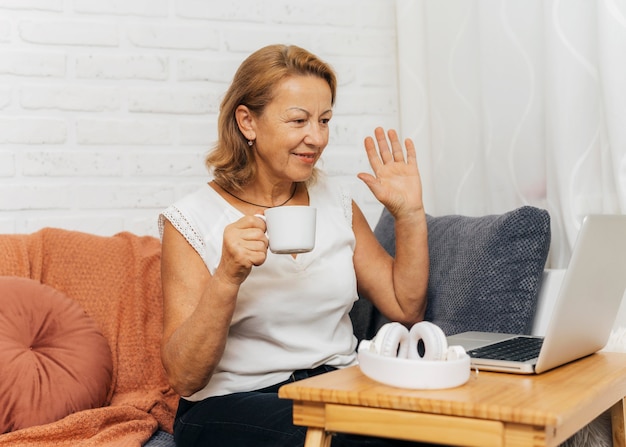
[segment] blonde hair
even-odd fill
[[[319,77],[327,82],[331,91],[331,104],[334,105],[337,85],[336,76],[332,68],[316,56],[304,49],[293,45],[271,45],[260,49],[253,53],[240,65],[228,90],[220,106],[220,115],[218,119],[218,141],[206,158],[204,163],[213,174],[217,183],[221,186],[238,190],[256,176],[256,165],[253,148],[249,146],[247,140],[240,130],[234,113],[239,105],[245,105],[253,113],[260,116],[274,97],[274,91],[279,82],[290,76],[309,75]],[[313,179],[317,176],[314,171]]]

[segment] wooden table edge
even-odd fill
[[[611,410],[612,429],[614,445],[626,447],[624,404],[624,396],[626,396],[626,388],[622,388],[621,394],[607,395],[590,403],[591,410],[576,408],[568,415],[565,423],[559,426],[559,419],[556,423],[536,424],[512,420],[488,418],[455,414],[430,413],[423,411],[396,409],[388,409],[395,412],[403,411],[438,418],[462,418],[470,421],[476,421],[477,427],[484,422],[502,424],[502,432],[513,438],[505,444],[492,444],[495,445],[517,445],[515,439],[519,439],[538,436],[544,438],[538,445],[555,446],[561,443],[605,411]],[[346,407],[342,411],[349,415],[353,413],[352,408],[357,408],[360,413],[363,409],[374,414],[380,414],[375,407],[370,407],[354,404],[333,401],[324,403],[324,399],[314,395],[302,395],[302,390],[297,390],[304,384],[296,382],[286,385],[279,390],[279,397],[294,400],[294,424],[299,425],[304,425],[315,429],[311,432],[320,434],[317,430],[339,431],[346,430],[346,427],[331,421],[330,426],[326,418],[326,408],[332,408],[336,409]],[[305,419],[296,420],[296,414],[303,411],[302,408],[316,408],[317,420],[311,420],[308,415]],[[383,437],[385,433],[373,432],[363,434],[376,434]],[[495,430],[487,423],[488,431]],[[322,435],[320,443],[326,442]],[[612,353],[598,355],[606,355],[610,357]],[[525,434],[529,426],[531,431]],[[427,439],[420,438],[420,440],[428,442]]]

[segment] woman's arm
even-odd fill
[[[395,259],[391,258],[378,242],[369,225],[359,208],[353,203],[353,228],[356,239],[356,244],[354,260],[358,283],[359,293],[367,298],[389,319],[406,323],[413,323],[423,319],[426,307],[426,293],[429,271],[429,262],[426,217],[422,200],[422,189],[414,145],[410,139],[405,140],[406,152],[406,160],[396,132],[392,130],[388,131],[389,142],[382,128],[376,128],[375,133],[376,142],[368,136],[365,141],[365,148],[374,174],[360,173],[359,178],[364,181],[376,197],[390,212],[395,217],[396,253]]]
[[[173,389],[182,396],[188,396],[203,388],[209,381],[222,356],[235,307],[240,284],[245,280],[253,265],[260,265],[265,261],[267,246],[264,221],[256,217],[247,216],[225,228],[222,257],[214,275],[210,274],[202,259],[179,232],[167,220],[164,226],[161,261],[164,308],[164,326],[161,347],[161,359]]]
[[[426,220],[423,212],[396,222],[396,258],[392,258],[379,243],[358,206],[353,203],[353,228],[356,239],[354,262],[357,277],[359,294],[372,302],[382,314],[391,320],[408,324],[412,324],[423,319],[426,306],[426,291],[428,282],[429,266]]]

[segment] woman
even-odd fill
[[[286,382],[356,364],[356,341],[348,314],[358,294],[369,299],[391,320],[412,324],[423,319],[428,272],[427,229],[421,194],[421,183],[412,141],[406,140],[406,161],[396,132],[375,129],[375,139],[367,137],[364,144],[374,174],[358,174],[379,201],[394,215],[398,244],[395,262],[378,243],[361,211],[344,189],[323,176],[315,167],[329,140],[329,126],[336,93],[336,76],[330,67],[306,50],[293,46],[271,45],[251,54],[240,66],[220,108],[219,141],[206,160],[214,180],[167,209],[160,218],[164,304],[163,363],[172,386],[181,396],[175,427],[175,438],[179,446],[205,445],[228,446],[302,446],[306,429],[292,425],[291,401],[277,398],[277,389]],[[256,216],[272,206],[312,205],[317,208],[316,246],[309,254],[279,255],[269,252],[264,220]],[[375,445],[363,438],[338,437],[333,446],[356,439],[357,445]]]

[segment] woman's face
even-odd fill
[[[319,159],[329,140],[329,121],[332,116],[331,90],[326,81],[316,76],[294,76],[285,79],[276,86],[274,99],[266,107],[262,115],[253,119],[253,126],[255,133],[255,146],[258,174],[267,176],[271,181],[285,181],[294,182],[305,181],[311,176],[314,166]]]

